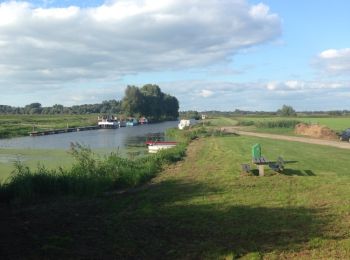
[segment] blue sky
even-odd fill
[[[322,110],[349,109],[350,87],[350,36],[348,32],[350,23],[350,1],[342,0],[333,1],[327,0],[268,0],[264,1],[248,0],[174,0],[64,1],[47,0],[22,2],[17,1],[0,1],[0,104],[21,106],[37,101],[45,106],[56,104],[70,105],[99,102],[109,99],[121,99],[126,85],[158,84],[164,92],[174,95],[179,99],[181,110],[220,110],[225,111],[237,109],[275,111],[284,104],[292,105],[296,110]]]

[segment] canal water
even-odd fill
[[[140,125],[131,127],[125,127],[117,129],[104,129],[66,133],[32,137],[23,137],[0,140],[0,148],[14,148],[37,149],[69,149],[71,142],[76,143],[77,142],[85,146],[87,146],[93,149],[106,148],[110,148],[114,149],[119,148],[124,148],[128,146],[141,145],[146,141],[147,136],[150,136],[164,133],[169,128],[177,127],[178,121],[169,121],[155,124]]]

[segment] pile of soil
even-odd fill
[[[308,136],[322,139],[333,140],[338,139],[336,132],[325,126],[320,125],[316,124],[309,125],[304,123],[300,123],[295,126],[295,130],[294,131],[296,134]]]

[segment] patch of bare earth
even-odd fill
[[[295,130],[294,131],[296,134],[313,137],[323,139],[330,140],[334,140],[338,139],[337,135],[334,131],[329,128],[328,127],[316,124],[309,125],[304,123],[300,123],[295,126]]]

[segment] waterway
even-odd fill
[[[119,128],[120,129],[104,129],[76,132],[49,135],[33,137],[22,137],[7,139],[0,139],[0,182],[6,180],[14,169],[14,162],[19,161],[32,169],[38,168],[38,165],[43,165],[49,169],[57,169],[58,167],[69,168],[74,161],[69,151],[71,143],[79,143],[92,149],[96,154],[103,155],[112,152],[117,152],[122,156],[135,156],[136,153],[140,155],[149,153],[145,145],[146,137],[162,134],[169,128],[177,127],[178,121],[169,121],[161,123]]]
[[[164,133],[166,129],[176,127],[178,123],[177,120],[153,124],[141,125],[130,127],[126,127],[115,129],[103,129],[66,133],[32,137],[22,137],[0,140],[0,148],[44,149],[69,149],[71,143],[75,143],[77,142],[85,146],[87,146],[93,149],[106,148],[112,149],[119,148],[124,148],[131,145],[142,145],[146,140],[147,136],[154,135],[160,133]]]

